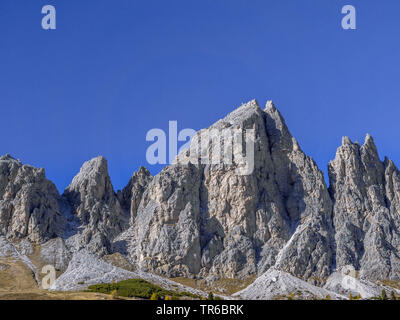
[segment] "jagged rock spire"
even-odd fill
[[[141,166],[138,171],[134,173],[130,180],[128,184],[122,191],[118,191],[118,198],[124,210],[130,213],[130,219],[134,222],[140,202],[142,199],[143,194],[148,185],[151,181],[152,177],[150,173],[147,168]]]
[[[334,203],[334,220],[336,244],[336,266],[340,268],[346,265],[351,265],[360,271],[361,275],[372,280],[394,278],[400,277],[400,266],[398,262],[400,238],[398,213],[400,190],[395,188],[398,172],[392,162],[387,159],[381,162],[372,136],[367,133],[363,147],[351,142],[348,138],[343,140],[342,146],[338,148],[335,159],[329,163],[330,189]]]
[[[111,240],[128,227],[128,216],[122,209],[113,188],[108,172],[107,160],[104,157],[100,156],[89,161],[85,162],[79,172],[65,191],[63,197],[70,204],[72,216],[77,217],[81,226],[75,237],[76,249],[86,247],[91,251],[102,255],[111,252]]]
[[[62,234],[64,225],[64,220],[59,207],[59,195],[55,185],[46,178],[44,169],[38,169],[28,165],[24,165],[19,161],[8,155],[0,157],[0,232],[8,238],[13,240],[20,239],[27,237],[34,243],[42,243],[49,239]]]

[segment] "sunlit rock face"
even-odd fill
[[[38,169],[28,165],[24,165],[18,160],[17,160],[8,155],[0,157],[0,232],[9,239],[14,240],[22,239],[27,237],[31,242],[38,243],[43,243],[49,239],[57,236],[63,232],[64,224],[64,219],[60,212],[59,202],[60,196],[54,184],[46,179],[44,169]]]
[[[126,188],[115,193],[108,173],[107,162],[102,156],[86,162],[61,196],[54,185],[46,179],[44,170],[25,165],[9,156],[0,157],[0,233],[5,241],[22,244],[33,243],[42,244],[46,258],[56,256],[64,270],[70,258],[82,251],[98,257],[118,252],[139,270],[148,271],[170,277],[185,277],[202,278],[210,281],[222,278],[243,279],[273,270],[289,279],[289,275],[297,277],[316,285],[322,285],[334,271],[339,272],[342,267],[353,267],[366,280],[400,279],[400,272],[400,173],[391,160],[381,161],[372,137],[368,135],[363,147],[345,137],[328,169],[330,184],[329,191],[322,173],[312,159],[306,155],[288,129],[283,118],[272,102],[268,102],[263,110],[255,100],[243,105],[210,127],[198,132],[196,137],[200,139],[203,134],[212,137],[224,130],[240,131],[245,136],[252,131],[252,151],[246,149],[247,141],[239,146],[233,144],[231,161],[204,163],[203,157],[215,154],[214,145],[207,145],[204,153],[195,148],[178,155],[174,164],[167,166],[154,178],[144,166],[133,174]],[[252,159],[251,166],[243,165],[244,153]],[[224,150],[228,143],[223,141],[219,150]],[[57,256],[57,248],[62,248],[61,255]],[[195,138],[191,147],[196,147]]]
[[[129,223],[129,215],[122,208],[113,188],[108,172],[107,162],[105,158],[100,156],[84,163],[80,171],[74,178],[71,183],[65,191],[62,197],[67,201],[70,220],[73,225],[71,234],[72,235],[68,242],[76,251],[83,248],[100,255],[111,253],[111,240],[125,229]]]
[[[334,219],[336,246],[336,263],[337,269],[346,265],[351,265],[360,271],[361,276],[372,280],[383,279],[393,279],[398,280],[400,276],[400,227],[400,174],[393,162],[387,159],[383,162],[379,158],[377,149],[371,136],[367,135],[364,144],[352,143],[349,138],[345,137],[342,144],[337,151],[335,159],[329,165],[329,174],[331,183],[330,190],[334,203]]]

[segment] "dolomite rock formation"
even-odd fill
[[[143,195],[133,224],[134,231],[132,257],[142,267],[154,272],[171,276],[190,276],[199,275],[210,278],[243,278],[262,272],[275,265],[283,270],[305,279],[323,279],[329,275],[332,262],[332,214],[330,197],[322,174],[312,159],[306,156],[290,133],[278,110],[269,101],[265,110],[261,110],[256,101],[250,101],[206,130],[229,128],[255,129],[255,156],[254,171],[249,175],[238,175],[235,170],[238,164],[234,151],[233,164],[178,164],[168,166],[151,181]]]
[[[127,214],[123,211],[115,193],[108,172],[107,162],[104,157],[100,156],[84,163],[80,171],[74,178],[71,183],[65,191],[63,197],[67,202],[69,206],[71,221],[77,224],[75,232],[76,234],[71,237],[69,244],[73,244],[74,250],[85,248],[92,252],[102,255],[112,252],[110,242],[113,238],[124,230],[128,224],[129,218]]]
[[[118,198],[120,202],[123,209],[129,212],[131,220],[134,221],[137,213],[138,208],[144,192],[148,185],[151,181],[152,177],[149,171],[144,167],[140,167],[138,171],[134,173],[130,180],[128,184],[122,191],[118,191]]]
[[[334,203],[334,219],[336,246],[336,265],[338,269],[346,265],[351,265],[360,272],[361,277],[374,280],[385,279],[400,280],[400,174],[393,162],[387,159],[382,163],[379,157],[377,149],[371,136],[367,135],[363,146],[351,142],[349,138],[343,138],[342,146],[337,150],[336,157],[329,165],[329,175],[331,183],[330,190]]]
[[[24,165],[18,160],[7,155],[0,158],[0,232],[9,239],[17,240],[27,237],[31,242],[38,243],[42,243],[61,234],[64,226],[64,219],[61,213],[59,205],[59,194],[54,184],[46,179],[44,169],[37,169],[28,165]]]
[[[55,260],[60,270],[69,269],[67,279],[79,278],[80,263],[90,256],[98,258],[119,251],[139,272],[150,272],[171,277],[179,276],[201,278],[211,281],[221,278],[244,279],[258,274],[261,280],[244,293],[249,297],[267,297],[268,293],[258,292],[265,282],[278,292],[273,280],[277,274],[278,283],[285,285],[296,277],[321,287],[332,274],[338,275],[342,267],[353,266],[359,273],[364,282],[389,279],[400,280],[400,174],[393,162],[387,159],[381,161],[372,137],[368,135],[363,146],[344,138],[335,158],[329,165],[330,188],[328,189],[322,173],[312,159],[305,154],[289,131],[282,116],[271,101],[262,110],[255,100],[243,105],[207,129],[202,130],[196,135],[201,141],[202,133],[215,138],[215,132],[238,129],[247,132],[254,130],[254,166],[249,174],[238,174],[238,168],[244,169],[242,149],[233,146],[231,162],[216,163],[200,161],[205,154],[196,149],[196,138],[192,143],[194,153],[183,152],[178,156],[175,163],[166,167],[154,178],[143,166],[134,174],[125,188],[115,193],[108,173],[107,162],[103,157],[97,157],[85,163],[61,197],[52,182],[46,179],[43,169],[36,169],[8,156],[0,157],[0,236],[4,243],[12,242],[24,254],[30,252],[29,242],[42,245],[41,254],[45,261]],[[323,294],[327,292],[309,286],[304,282],[297,282],[306,290]],[[215,154],[213,148],[209,144],[206,155]],[[220,147],[223,151],[229,144],[224,140]],[[338,286],[338,281],[331,279],[332,288]],[[74,256],[79,258],[68,267],[70,260]]]

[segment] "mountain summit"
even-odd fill
[[[8,155],[0,158],[0,232],[10,243],[18,243],[23,239],[41,246],[55,239],[68,256],[82,255],[82,250],[101,258],[111,254],[119,254],[140,270],[169,277],[182,277],[204,279],[209,283],[222,279],[238,279],[243,280],[262,275],[259,281],[271,282],[271,275],[282,275],[281,283],[296,277],[303,288],[310,288],[304,281],[321,287],[336,273],[349,266],[356,270],[364,281],[400,280],[400,174],[394,163],[387,158],[382,163],[372,137],[368,134],[362,147],[345,136],[334,160],[329,163],[329,190],[321,172],[314,161],[302,151],[273,102],[269,101],[263,110],[254,99],[200,133],[211,135],[214,129],[234,128],[244,131],[254,129],[254,169],[249,175],[238,175],[235,170],[238,166],[235,153],[231,164],[176,163],[167,166],[153,178],[144,166],[137,171],[123,190],[115,192],[108,174],[107,161],[100,156],[85,163],[63,195],[59,195],[54,185],[46,179],[44,170],[22,164]],[[250,297],[261,295],[245,292]]]

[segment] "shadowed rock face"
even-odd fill
[[[335,158],[329,165],[330,190],[328,191],[323,175],[313,160],[305,154],[290,133],[280,113],[270,101],[262,110],[254,100],[237,109],[207,129],[201,130],[197,135],[228,129],[254,130],[254,169],[248,175],[240,175],[237,170],[242,164],[239,150],[233,150],[233,162],[226,164],[182,163],[188,154],[184,152],[178,155],[176,163],[165,167],[155,178],[143,167],[133,175],[126,187],[115,195],[108,172],[106,159],[99,157],[86,162],[61,197],[53,184],[45,178],[44,170],[26,166],[8,156],[0,158],[0,232],[10,240],[26,238],[33,242],[42,243],[52,238],[61,237],[63,250],[62,264],[69,253],[84,249],[99,256],[118,251],[139,267],[162,275],[206,278],[211,281],[219,278],[244,278],[271,270],[278,270],[321,285],[334,270],[352,264],[365,279],[399,279],[400,221],[400,173],[391,160],[380,161],[374,142],[368,134],[363,147],[344,138]],[[204,155],[194,152],[191,160],[198,160]],[[50,242],[49,253],[55,246]],[[212,155],[212,145],[207,152]]]
[[[352,143],[349,138],[345,137],[337,152],[336,157],[329,165],[329,175],[331,183],[330,190],[334,203],[334,220],[336,244],[336,264],[338,268],[348,265],[353,265],[356,269],[360,270],[361,276],[374,280],[381,279],[400,279],[400,228],[400,201],[400,177],[399,172],[393,163],[386,158],[384,162],[380,161],[376,147],[371,136],[367,135],[364,145],[360,147],[359,143]]]
[[[138,208],[144,192],[151,181],[152,177],[149,171],[145,167],[141,167],[138,171],[134,173],[128,184],[122,191],[118,191],[118,198],[120,202],[123,209],[129,212],[132,222],[135,220]]]

